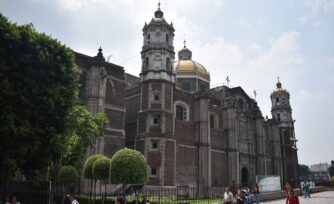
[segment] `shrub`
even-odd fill
[[[88,179],[93,179],[94,177],[93,178],[93,173],[92,169],[95,161],[100,158],[107,158],[103,155],[97,154],[93,155],[92,155],[87,158],[84,164],[83,173],[84,173],[84,177]]]
[[[144,184],[148,179],[148,165],[146,160],[144,156],[139,152],[135,150],[125,148],[115,153],[111,160],[110,171],[110,179],[111,183],[116,184]]]
[[[111,160],[110,159],[105,157],[101,157],[96,160],[93,165],[92,171],[94,179],[102,180],[106,180],[109,179],[110,165]]]
[[[73,183],[75,183],[79,177],[79,175],[76,169],[72,166],[63,166],[59,169],[58,174],[58,180],[61,184],[65,185]]]

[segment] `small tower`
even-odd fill
[[[149,24],[145,24],[143,30],[144,43],[141,51],[142,63],[142,67],[140,75],[141,95],[140,110],[138,115],[137,128],[137,135],[135,141],[135,148],[143,152],[147,159],[150,169],[150,173],[149,185],[160,185],[175,186],[175,173],[176,169],[175,162],[176,143],[173,131],[173,92],[175,84],[175,75],[172,69],[175,54],[173,45],[174,31],[172,23],[168,24],[165,19],[159,3],[158,8]]]
[[[291,126],[292,122],[292,118],[291,113],[292,112],[290,104],[290,96],[289,92],[282,88],[282,84],[279,80],[279,77],[276,86],[276,88],[271,95],[272,106],[271,110],[273,118],[277,120],[279,122],[284,126]]]
[[[290,96],[289,92],[282,88],[282,84],[278,77],[278,81],[276,85],[276,88],[271,95],[272,106],[271,110],[272,116],[276,121],[279,131],[279,136],[281,144],[282,169],[283,175],[283,183],[288,182],[294,187],[297,187],[299,184],[299,172],[297,152],[295,133],[294,126],[294,122],[295,122],[292,118],[292,110],[290,104]]]

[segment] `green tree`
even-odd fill
[[[76,169],[72,166],[61,166],[58,172],[58,179],[59,183],[63,185],[63,196],[62,203],[64,203],[65,195],[65,187],[69,185],[77,182],[79,177],[79,175]]]
[[[114,184],[144,184],[148,179],[148,165],[146,160],[144,156],[139,152],[135,150],[125,148],[120,150],[115,153],[111,160],[110,173],[110,182]]]
[[[108,179],[109,181],[110,164],[111,160],[109,158],[101,157],[94,162],[92,170],[93,174],[93,177],[98,180],[100,180],[100,193],[101,191],[101,182],[104,181],[105,181],[105,194],[102,201],[104,202],[106,195],[106,186]]]
[[[0,182],[5,182],[11,179],[19,169],[27,178],[34,178],[38,171],[48,166],[50,161],[59,157],[59,151],[62,145],[61,141],[65,139],[67,122],[66,118],[76,102],[78,86],[77,88],[77,81],[79,72],[74,62],[73,52],[58,41],[44,34],[36,32],[32,25],[19,26],[11,23],[0,13],[0,110],[0,122],[1,126],[0,131],[1,138],[0,149]]]
[[[62,185],[67,185],[71,184],[76,183],[79,177],[79,175],[76,169],[72,166],[63,166],[59,169],[58,174],[58,179],[59,183],[64,184]]]
[[[68,117],[68,128],[67,139],[63,143],[63,151],[62,163],[69,165],[73,165],[79,169],[81,169],[82,163],[82,159],[84,156],[88,147],[92,147],[95,142],[97,138],[103,135],[103,127],[108,123],[108,119],[104,113],[98,113],[95,115],[92,114],[83,106],[76,105],[71,111]]]
[[[309,166],[301,164],[299,164],[299,171],[301,179],[302,180],[307,180],[309,177],[310,172],[309,167]]]
[[[91,180],[91,192],[90,197],[92,197],[93,181],[94,179],[94,191],[96,187],[96,178],[94,178],[93,171],[93,166],[96,160],[98,160],[100,158],[107,158],[106,156],[98,154],[94,154],[96,155],[92,155],[87,158],[84,164],[83,171],[84,177]]]

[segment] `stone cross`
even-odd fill
[[[225,78],[228,85],[229,85],[230,80],[228,75],[226,78]]]

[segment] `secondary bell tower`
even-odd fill
[[[175,165],[176,143],[173,128],[173,91],[175,84],[175,75],[172,68],[175,55],[173,44],[174,34],[173,23],[167,23],[164,17],[164,13],[161,11],[159,2],[158,8],[149,24],[145,23],[143,30],[143,44],[141,53],[142,65],[140,76],[141,90],[140,110],[138,115],[137,128],[137,134],[135,144],[135,148],[143,152],[148,161],[150,168],[150,174],[149,185],[158,185],[175,186],[175,173],[176,169]]]
[[[289,92],[282,88],[282,84],[278,77],[278,81],[276,85],[276,88],[271,95],[272,106],[271,110],[273,119],[275,119],[279,129],[279,133],[281,145],[281,150],[283,179],[283,183],[288,182],[296,188],[299,184],[299,172],[297,152],[297,148],[296,144],[297,140],[295,137],[294,122],[295,122],[292,118],[292,111],[290,103],[290,96]]]

